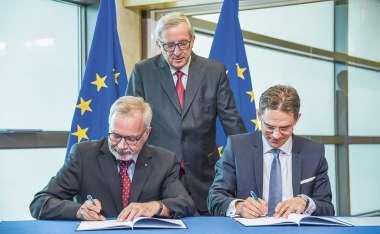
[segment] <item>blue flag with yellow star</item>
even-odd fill
[[[228,79],[232,89],[237,108],[245,124],[247,131],[251,132],[256,130],[259,124],[256,117],[255,96],[252,86],[250,74],[243,39],[238,16],[239,9],[238,0],[224,0],[214,37],[209,57],[211,59],[217,60],[226,66]],[[226,142],[226,138],[221,124],[218,119],[217,124],[217,143],[220,154]]]
[[[95,30],[89,55],[77,102],[75,109],[68,141],[66,156],[66,160],[68,160],[70,149],[73,144],[85,141],[99,139],[108,135],[108,117],[110,108],[114,101],[125,94],[128,81],[127,78],[119,40],[117,29],[115,4],[114,0],[108,0],[106,1],[100,1],[100,5],[96,23]]]

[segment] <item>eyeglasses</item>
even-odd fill
[[[191,42],[191,40],[183,40],[176,43],[171,42],[167,43],[162,43],[164,42],[160,41],[161,45],[166,52],[174,52],[175,49],[178,45],[178,47],[180,50],[184,50],[189,49]]]
[[[261,118],[262,125],[266,127],[265,128],[264,131],[271,134],[277,129],[280,134],[285,135],[291,134],[294,126],[294,124],[288,125],[289,126],[276,127],[271,125],[267,123],[263,120]]]
[[[144,130],[144,131],[141,135],[137,136],[123,136],[119,134],[112,132],[108,133],[108,136],[111,141],[116,144],[116,145],[120,143],[122,139],[129,145],[136,145],[142,138],[146,132],[146,130]]]

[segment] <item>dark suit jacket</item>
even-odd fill
[[[81,204],[85,202],[87,194],[90,194],[102,203],[102,214],[106,217],[115,217],[122,211],[121,190],[120,179],[117,166],[117,161],[109,150],[107,140],[103,139],[104,140],[81,143],[73,146],[71,158],[50,181],[44,189],[36,194],[30,206],[30,210],[33,217],[39,219],[76,219],[76,214]],[[129,202],[146,202],[156,200],[161,200],[166,206],[172,210],[174,217],[180,217],[193,214],[195,210],[193,202],[178,178],[178,164],[173,153],[161,148],[149,145],[145,145],[142,149],[138,157],[136,164],[131,187]],[[77,202],[71,200],[74,197]]]
[[[263,189],[263,145],[261,131],[253,133],[235,135],[229,138],[222,157],[217,163],[215,168],[216,174],[214,181],[210,189],[208,199],[208,206],[210,213],[221,216],[225,215],[231,201],[235,199],[247,199],[251,190],[255,191],[259,197],[262,197]],[[329,179],[327,174],[328,166],[324,154],[324,146],[301,137],[293,135],[292,158],[292,183],[294,196],[300,194],[304,194],[310,197],[316,203],[316,209],[313,215],[328,216],[334,215],[334,208],[331,202],[332,197]],[[300,184],[301,181],[315,176],[315,179],[306,183]]]
[[[141,96],[150,104],[153,110],[152,131],[149,141],[152,144],[164,147],[175,153],[179,160],[185,160],[185,173],[182,181],[190,193],[197,207],[199,212],[207,212],[206,200],[209,187],[214,177],[214,166],[219,157],[215,140],[216,118],[220,119],[226,135],[236,134],[245,132],[245,127],[236,109],[232,92],[227,79],[225,67],[220,63],[198,56],[193,53],[191,59],[185,95],[184,111],[181,111],[172,76],[169,66],[161,54],[136,64],[132,72],[126,95]]]

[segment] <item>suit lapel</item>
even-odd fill
[[[263,145],[262,141],[261,132],[257,130],[253,136],[253,150],[254,148],[253,154],[254,162],[253,160],[254,166],[254,177],[256,181],[257,190],[258,194],[256,194],[260,197],[263,197]]]
[[[301,158],[299,144],[297,143],[298,139],[297,137],[293,135],[292,155],[292,181],[293,191],[293,195],[296,195],[300,194],[300,190],[301,172]]]
[[[185,96],[185,102],[184,109],[182,113],[182,118],[185,118],[184,117],[188,111],[201,84],[205,72],[202,71],[202,65],[199,61],[198,56],[193,53],[192,52],[191,58],[191,62],[190,62],[188,78],[186,87]]]
[[[115,158],[109,150],[107,141],[105,140],[103,146],[102,144],[101,150],[103,154],[98,156],[99,163],[103,177],[105,180],[106,186],[104,187],[108,187],[108,189],[110,193],[115,205],[115,208],[119,213],[122,209],[121,192],[120,183],[120,179],[118,173],[117,167],[117,163]]]
[[[159,58],[158,64],[160,73],[158,76],[162,87],[168,98],[175,108],[176,108],[177,112],[181,115],[182,111],[180,107],[179,102],[172,77],[172,75],[169,66],[162,55]]]
[[[139,154],[136,164],[132,182],[129,200],[129,202],[135,202],[137,201],[142,190],[152,170],[151,160],[152,156],[150,153],[148,146],[145,145]]]

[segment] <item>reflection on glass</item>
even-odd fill
[[[378,124],[380,112],[379,104],[380,96],[380,72],[352,67],[348,67],[348,108],[349,130],[349,135],[360,136],[380,136],[380,124]]]
[[[351,204],[351,214],[353,215],[361,213],[374,211],[376,210],[380,210],[380,201],[379,197],[380,191],[379,180],[380,172],[379,168],[380,162],[379,151],[380,153],[380,145],[352,145],[349,147],[350,157],[349,155],[350,175],[350,182]]]

